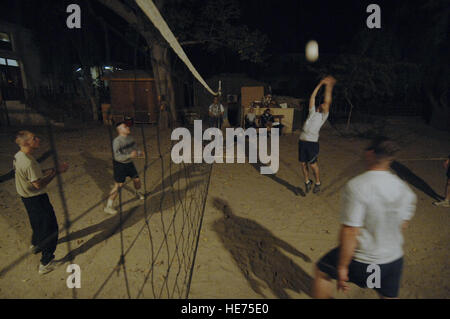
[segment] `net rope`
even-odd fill
[[[136,0],[136,2],[141,9],[159,31],[164,38],[169,44],[177,55],[182,60],[193,75],[206,89],[209,92],[213,95],[219,95],[219,92],[214,92],[209,86],[193,65],[187,56],[185,52],[172,32],[156,6],[152,0]]]
[[[141,298],[187,298],[189,293],[210,179],[212,165],[204,163],[196,164],[174,164],[170,158],[171,149],[174,143],[167,133],[175,127],[169,114],[169,127],[161,127],[161,121],[154,127],[143,124],[134,127],[134,134],[145,155],[143,162],[135,161],[146,198],[142,204],[129,207],[136,201],[126,196],[131,180],[127,180],[119,192],[118,223],[108,227],[105,231],[111,234],[99,241],[102,242],[114,236],[119,237],[119,244],[114,248],[114,252],[108,259],[111,264],[105,278],[92,293],[91,298],[114,297]],[[79,262],[78,257],[86,253],[90,247],[79,254],[72,236],[98,225],[87,225],[87,217],[93,214],[104,216],[105,221],[115,218],[106,215],[102,211],[108,197],[104,197],[82,212],[77,209],[76,203],[71,205],[67,201],[74,189],[65,187],[67,183],[72,183],[63,175],[58,175],[55,181],[57,185],[56,191],[49,191],[51,199],[57,192],[61,204],[55,209],[59,222],[59,235],[65,235],[67,256],[59,260],[65,267],[70,264]],[[40,113],[47,118],[46,130],[50,151],[45,152],[47,159],[50,155],[56,168],[60,162],[60,156],[55,138],[58,135],[46,114]],[[14,260],[7,262],[0,270],[0,278],[6,276],[18,266],[32,255],[27,250]],[[117,280],[118,275],[123,281],[123,291],[111,294],[104,291],[108,286]],[[134,272],[130,277],[130,264],[137,262],[146,271],[138,279]],[[106,126],[111,149],[111,163],[114,158],[112,143],[114,136],[112,126]],[[147,134],[156,129],[156,141]],[[72,298],[78,298],[76,289],[71,289]],[[129,227],[130,220],[138,218],[138,222]],[[145,253],[141,250],[145,241]],[[57,259],[61,253],[61,250],[57,250]],[[135,216],[141,214],[142,218]]]

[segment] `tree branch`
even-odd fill
[[[209,42],[219,43],[219,38],[213,38],[209,39],[197,40],[192,40],[180,42],[180,45],[183,46],[188,46],[192,45],[203,44]]]
[[[137,25],[138,23],[138,18],[130,8],[129,8],[119,1],[103,0],[96,0],[99,2],[103,5],[111,10],[128,22],[128,23]]]

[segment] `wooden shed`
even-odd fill
[[[104,80],[108,81],[111,99],[111,105],[109,111],[109,118],[115,122],[123,120],[126,117],[132,117],[135,123],[155,123],[158,121],[159,111],[155,82],[151,75],[144,71],[137,70],[135,71],[117,71],[108,75],[104,76]]]

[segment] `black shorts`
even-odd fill
[[[319,143],[317,142],[312,142],[299,140],[298,143],[298,158],[300,162],[314,163],[317,162],[319,151]]]
[[[380,268],[380,288],[373,288],[384,297],[393,298],[397,297],[399,289],[403,265],[403,257],[390,263],[384,264],[377,264]],[[372,275],[374,270],[368,271],[369,264],[358,262],[359,261],[352,260],[349,266],[349,271],[348,275],[349,281],[363,288],[367,288],[367,278]],[[327,274],[333,279],[337,279],[337,267],[339,256],[339,246],[329,252],[316,263],[319,270]]]
[[[138,173],[133,163],[132,162],[128,163],[122,163],[115,161],[113,161],[114,178],[115,182],[120,183],[124,183],[126,179],[126,177],[130,177],[134,179],[139,177]]]
[[[446,174],[448,179],[450,179],[450,163],[447,169],[447,174]]]

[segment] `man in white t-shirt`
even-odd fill
[[[301,164],[303,173],[305,180],[305,192],[308,193],[311,189],[312,185],[312,181],[309,177],[309,165],[311,168],[315,177],[315,185],[312,193],[319,193],[321,184],[319,174],[318,158],[319,150],[319,132],[322,126],[327,120],[332,100],[332,91],[336,81],[332,76],[327,76],[316,86],[310,98],[309,105],[309,114],[303,126],[302,131],[299,137],[298,146],[298,157]],[[322,85],[326,85],[324,103],[316,107],[316,96]]]
[[[365,158],[368,170],[364,173],[350,180],[343,191],[342,200],[343,204],[340,218],[342,225],[339,238],[339,246],[322,257],[316,265],[315,276],[312,292],[312,296],[316,298],[331,298],[333,287],[331,279],[336,279],[338,290],[348,291],[349,287],[347,281],[352,282],[363,288],[372,286],[382,298],[397,298],[403,265],[403,240],[402,229],[406,228],[408,222],[413,216],[417,199],[415,194],[404,181],[390,172],[390,166],[398,149],[394,143],[386,138],[382,137],[374,140],[370,146],[366,149]]]
[[[209,115],[210,127],[216,127],[220,129],[221,129],[223,120],[224,112],[224,108],[222,104],[220,102],[218,96],[214,97],[213,103],[209,107]]]

